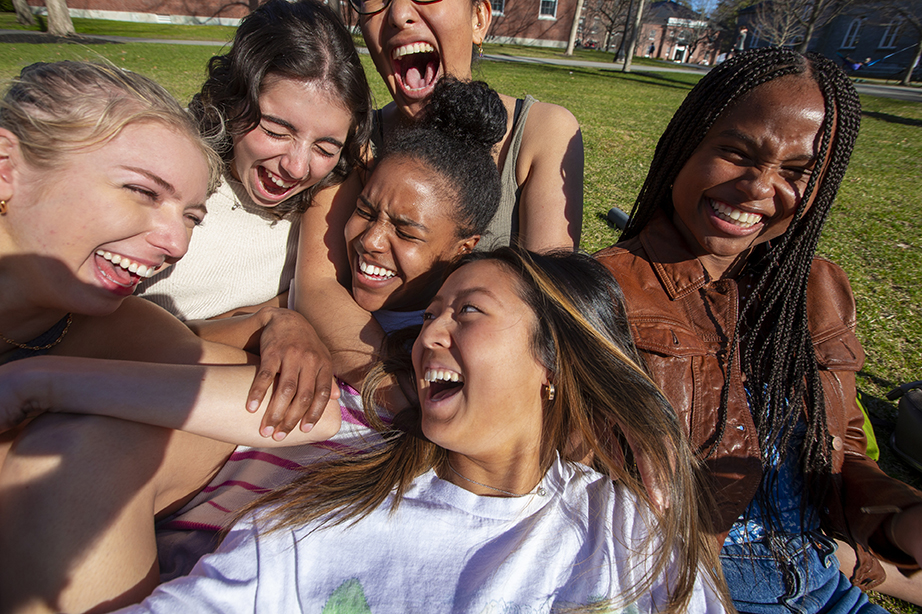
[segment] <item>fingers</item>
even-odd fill
[[[320,367],[312,368],[309,361],[286,361],[273,370],[274,365],[259,370],[251,388],[251,392],[269,376],[276,381],[260,427],[260,435],[279,441],[284,440],[287,435],[300,424],[300,429],[305,433],[309,432],[321,417],[331,398],[338,398],[340,391],[335,385],[330,363],[322,362]],[[266,391],[262,390],[263,397]]]
[[[312,400],[314,395],[314,382],[312,378],[303,378],[301,369],[287,361],[282,366],[276,378],[276,382],[266,410],[264,414],[260,430],[261,436],[270,437],[277,441],[283,440],[299,422],[310,403],[305,407],[303,399]]]
[[[299,313],[284,309],[266,309],[259,311],[269,318],[260,335],[260,366],[249,391],[246,409],[256,411],[272,386],[271,396],[261,422],[260,434],[281,442],[299,423],[302,432],[310,432],[320,418],[332,395],[338,396],[339,392],[333,382],[331,356],[309,323]]]
[[[250,413],[254,413],[258,410],[264,399],[270,387],[274,384],[281,364],[279,360],[273,360],[269,357],[264,357],[260,362],[260,366],[252,383],[247,396],[246,408]]]
[[[300,405],[307,408],[301,419],[301,430],[304,432],[309,432],[320,418],[328,403],[331,397],[332,391],[335,387],[338,396],[339,389],[335,386],[331,368],[327,364],[317,372],[314,384],[314,393],[312,397],[303,396],[299,400]]]

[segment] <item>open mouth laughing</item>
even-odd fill
[[[257,170],[261,186],[266,193],[273,197],[280,198],[286,196],[297,184],[297,182],[286,182],[280,176],[261,166]]]
[[[123,255],[100,249],[95,252],[97,269],[106,279],[123,288],[132,288],[144,278],[149,278],[157,272],[158,266],[150,266],[139,263]]]
[[[440,68],[440,56],[431,44],[424,42],[417,42],[395,48],[391,55],[393,62],[394,72],[400,85],[407,93],[414,94],[427,93],[433,87],[439,76]]]
[[[372,280],[377,281],[382,281],[393,278],[397,275],[396,271],[379,266],[369,264],[364,261],[359,261],[359,268],[362,274]]]
[[[454,371],[443,369],[427,369],[425,373],[424,380],[429,383],[428,392],[427,396],[429,400],[438,401],[443,400],[459,392],[464,385],[463,376],[459,373]]]
[[[761,222],[763,216],[760,214],[745,212],[741,210],[712,199],[708,198],[707,202],[717,217],[724,221],[737,226],[743,229],[749,229]]]

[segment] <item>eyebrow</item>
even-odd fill
[[[416,228],[426,233],[432,232],[427,226],[411,218],[404,216],[387,214],[387,216],[395,226]],[[359,200],[368,207],[380,214],[380,209],[366,197],[363,195],[359,195]]]
[[[749,135],[734,128],[729,128],[720,132],[719,136],[738,139],[754,147],[758,147],[758,143]],[[811,153],[810,154],[798,155],[784,160],[787,162],[800,161],[807,162],[814,161],[816,158],[815,154]]]
[[[271,115],[263,113],[261,117],[286,129],[296,134],[299,132],[295,126],[289,122],[281,118]],[[317,140],[330,143],[340,148],[344,147],[345,144],[332,137],[322,137]]]
[[[456,299],[463,299],[473,294],[483,293],[495,301],[500,302],[496,294],[487,288],[486,287],[478,286],[479,287],[468,288],[461,291],[457,294]],[[430,306],[438,302],[445,302],[445,299],[442,295],[438,294],[430,301]]]
[[[174,186],[159,176],[145,169],[138,167],[124,165],[120,167],[135,172],[144,176],[156,183],[159,187],[173,195],[177,192]]]
[[[492,298],[496,300],[497,298],[494,292],[485,287],[480,286],[476,287],[470,288],[460,291],[458,294],[459,297],[466,297],[472,294],[480,293],[485,294]]]

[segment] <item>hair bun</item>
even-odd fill
[[[426,108],[425,125],[474,147],[480,147],[490,150],[506,133],[508,114],[497,92],[481,81],[464,81],[451,77],[444,77],[437,83]]]

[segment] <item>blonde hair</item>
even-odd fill
[[[209,166],[209,194],[217,188],[222,167],[221,161],[211,146],[201,135],[195,121],[164,88],[149,78],[114,66],[76,61],[63,61],[54,63],[38,63],[27,66],[13,82],[0,102],[0,127],[7,129],[17,137],[21,151],[27,163],[42,169],[53,169],[65,154],[103,145],[113,139],[129,124],[148,121],[161,123],[185,135],[199,147]]]
[[[540,464],[545,473],[559,454],[562,459],[584,462],[618,482],[650,507],[654,521],[649,543],[638,549],[638,557],[650,552],[643,579],[612,600],[590,605],[578,611],[605,611],[617,603],[624,607],[648,592],[661,577],[670,574],[668,602],[661,605],[664,612],[684,612],[699,574],[704,574],[729,606],[709,522],[711,513],[702,483],[703,474],[685,438],[684,428],[665,397],[647,373],[631,339],[620,288],[605,268],[588,255],[570,252],[536,254],[506,246],[495,251],[468,255],[453,266],[452,271],[470,262],[487,260],[507,269],[516,279],[516,293],[537,317],[529,348],[533,356],[551,373],[557,392],[553,401],[544,401]],[[369,421],[384,435],[384,443],[374,450],[309,467],[296,481],[280,488],[241,511],[241,516],[263,505],[274,505],[265,515],[270,531],[320,520],[321,526],[357,521],[383,504],[393,492],[393,510],[416,477],[433,468],[446,469],[447,451],[425,439],[421,431],[419,409],[402,411],[387,429],[374,410],[378,388],[387,375],[412,368],[407,350],[409,335],[390,338],[383,360],[367,378],[362,395]],[[635,461],[643,463],[645,477],[669,498],[665,506],[652,502]]]

